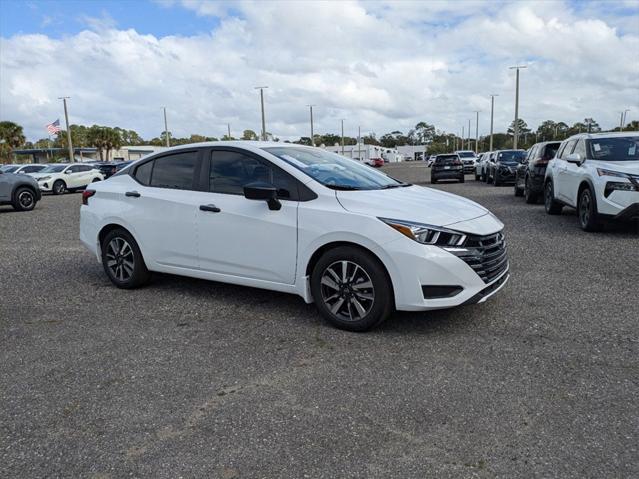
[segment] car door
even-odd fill
[[[287,284],[293,284],[295,280],[297,248],[298,181],[266,159],[245,150],[216,148],[208,151],[203,178],[208,177],[206,184],[208,192],[196,194],[202,206],[197,212],[197,221],[200,268],[208,272],[237,277]],[[243,193],[244,185],[256,182],[270,183],[277,187],[281,209],[273,211],[265,201],[246,199]]]
[[[64,171],[64,180],[68,189],[73,189],[82,186],[82,178],[83,174],[82,169],[82,165],[69,165]]]
[[[11,187],[12,189],[11,175],[6,173],[0,172],[0,202],[11,201]]]
[[[568,165],[571,165],[566,161],[566,157],[571,154],[578,140],[570,140],[563,149],[555,164],[555,177],[556,179],[553,186],[555,193],[555,197],[565,202],[569,202],[569,197],[570,197],[568,185]]]
[[[581,164],[565,162],[565,169],[563,173],[562,186],[565,196],[565,201],[572,206],[577,206],[577,199],[578,189],[581,182],[582,176],[584,170]],[[575,145],[572,153],[580,155],[582,161],[586,159],[586,148],[584,139],[579,139]]]
[[[145,259],[159,266],[162,270],[180,273],[179,269],[198,269],[196,218],[199,203],[194,196],[194,191],[200,169],[201,152],[195,149],[172,153],[153,158],[137,166],[132,173],[133,179],[122,193],[121,205],[126,213],[126,218],[133,228]]]

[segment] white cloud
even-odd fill
[[[282,138],[308,135],[308,104],[315,104],[316,132],[337,131],[340,117],[346,119],[347,134],[355,135],[357,127],[380,134],[394,130],[406,131],[420,119],[457,133],[481,109],[480,131],[487,132],[490,93],[497,93],[495,129],[504,131],[513,117],[514,75],[507,67],[524,61],[530,67],[521,74],[521,117],[533,126],[548,118],[571,123],[592,116],[607,128],[617,124],[620,111],[630,107],[632,119],[639,113],[639,26],[628,32],[628,16],[617,20],[625,26],[619,30],[615,17],[599,15],[593,5],[585,12],[574,12],[569,4],[550,2],[487,3],[479,2],[242,2],[238,3],[162,0],[167,9],[185,7],[201,15],[218,16],[221,25],[206,35],[157,37],[119,29],[106,11],[100,19],[89,19],[90,29],[58,40],[41,35],[20,35],[0,40],[0,117],[22,123],[31,139],[45,136],[43,125],[62,116],[60,95],[72,95],[69,105],[72,123],[114,125],[134,129],[149,139],[164,129],[160,106],[166,105],[171,129],[178,137],[195,133],[221,137],[229,121],[236,135],[246,128],[259,130],[259,97],[254,85],[270,85],[266,93],[267,129]]]

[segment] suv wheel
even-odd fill
[[[66,184],[61,180],[56,180],[53,185],[52,187],[52,191],[54,195],[58,195],[63,194],[66,188]]]
[[[585,231],[593,232],[594,231],[599,231],[603,228],[599,220],[599,216],[597,212],[596,201],[590,188],[586,186],[579,195],[578,206],[578,215],[581,228]]]
[[[34,209],[37,201],[34,192],[30,188],[26,187],[20,187],[15,191],[14,196],[12,203],[13,208],[18,211],[30,211]]]
[[[525,180],[524,192],[525,202],[529,204],[535,204],[537,201],[537,194],[532,192],[530,184],[530,180],[528,176],[527,176]]]
[[[517,197],[522,197],[524,194],[524,190],[523,190],[518,186],[517,181],[518,181],[516,177],[514,188],[514,195]]]
[[[389,316],[393,309],[393,300],[392,285],[382,265],[374,256],[357,248],[345,246],[330,250],[321,257],[315,266],[311,276],[311,291],[318,310],[326,320],[337,328],[353,331],[367,331],[379,324]]]
[[[139,287],[147,283],[150,278],[150,274],[146,266],[142,255],[137,243],[130,233],[123,229],[118,228],[109,232],[102,241],[101,248],[102,262],[105,272],[113,284],[119,288],[130,289]]]
[[[481,176],[475,172],[475,181],[480,181]]]
[[[557,215],[562,213],[563,206],[554,199],[554,190],[552,181],[548,181],[545,185],[544,192],[544,203],[546,212],[551,215]]]
[[[493,182],[494,186],[500,186],[501,184],[500,180],[499,179],[499,175],[497,171],[494,172]]]

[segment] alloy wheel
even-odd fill
[[[363,319],[372,309],[375,298],[374,286],[368,273],[359,265],[351,261],[341,260],[333,263],[326,268],[322,274],[321,281],[321,288],[322,300],[332,314],[345,321],[355,321]]]
[[[33,195],[31,192],[27,191],[22,191],[18,196],[18,202],[23,209],[29,209],[33,204],[34,200]]]
[[[579,206],[579,216],[582,226],[588,225],[590,220],[591,200],[590,194],[589,194],[588,190],[584,190],[581,196],[581,200]]]
[[[108,243],[106,254],[107,262],[107,266],[114,277],[118,280],[123,282],[129,280],[133,274],[135,261],[134,260],[133,250],[128,242],[123,238],[119,237],[115,237]]]

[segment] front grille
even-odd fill
[[[485,283],[489,283],[501,274],[508,269],[507,247],[502,231],[498,233],[486,236],[481,236],[469,235],[461,248],[450,248],[449,251],[457,256],[468,264],[481,278]]]

